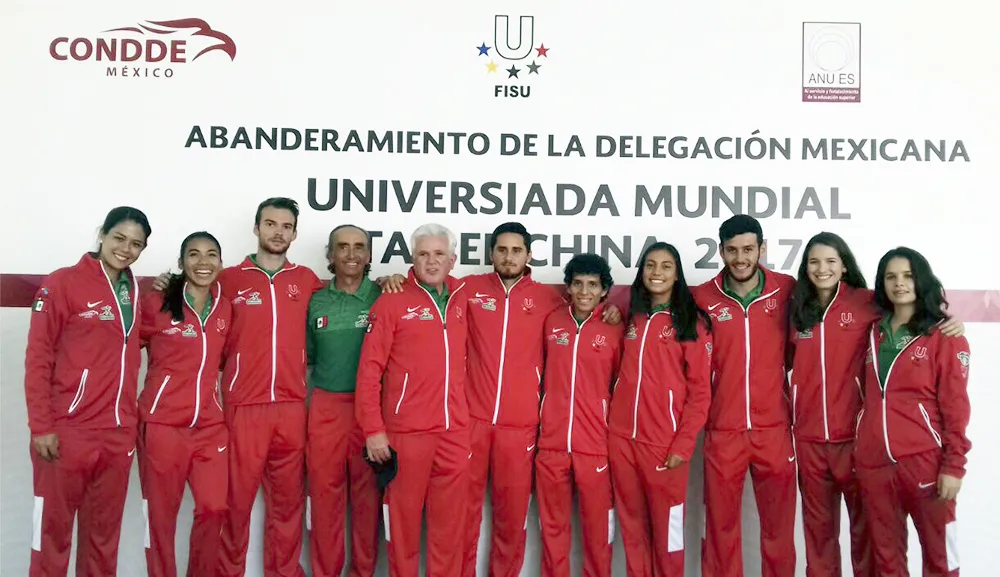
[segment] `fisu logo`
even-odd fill
[[[520,16],[517,34],[517,46],[511,46],[510,42],[511,38],[510,19],[508,15],[495,15],[495,33],[494,46],[498,55],[507,60],[521,60],[529,56],[533,48],[534,30],[534,16]]]

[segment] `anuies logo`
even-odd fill
[[[218,52],[234,60],[236,55],[236,45],[232,38],[224,33],[213,29],[206,21],[194,18],[164,21],[143,21],[131,26],[112,28],[88,37],[59,36],[50,42],[49,51],[51,58],[60,61],[95,62],[102,64],[106,77],[145,78],[172,78],[179,67],[193,62],[205,55]]]
[[[495,80],[494,97],[527,98],[531,96],[531,86],[526,84],[542,73],[542,69],[547,65],[549,48],[543,43],[536,44],[534,16],[520,16],[516,25],[512,21],[512,17],[505,15],[496,15],[494,19],[494,32],[493,47],[484,42],[476,48],[479,65],[484,66],[486,76]]]

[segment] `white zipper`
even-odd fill
[[[455,294],[465,286],[464,282],[457,288],[450,292],[443,311],[439,311],[440,320],[442,324],[442,332],[445,351],[445,380],[444,403],[445,429],[450,430],[449,398],[450,380],[450,348],[447,333],[447,327],[446,318],[451,301]],[[422,286],[418,284],[431,300],[435,309],[437,309],[437,303],[431,294]]]
[[[400,408],[406,393],[408,381],[408,373],[404,373],[404,380],[402,386],[402,391],[395,407],[395,414],[399,414]]]
[[[240,359],[241,353],[237,352],[235,361],[236,363],[236,367],[228,389],[231,392],[237,379],[239,373],[240,367]]]
[[[746,422],[748,431],[752,429],[751,414],[750,391],[750,364],[751,358],[750,354],[751,350],[749,311],[749,307],[758,302],[768,298],[779,292],[781,289],[777,289],[768,294],[759,296],[744,307],[741,302],[727,294],[719,284],[718,280],[715,280],[715,286],[724,297],[728,298],[737,304],[744,313],[745,343],[745,387],[746,409]]]
[[[542,418],[542,416],[544,408],[544,404],[546,399],[546,395],[542,395],[541,398],[540,402],[539,415],[539,427],[541,430],[542,422],[541,424]]]
[[[541,374],[541,373],[538,366],[535,366],[535,370],[538,384],[540,387],[542,379]]]
[[[638,369],[636,389],[633,411],[633,426],[632,439],[637,439],[638,417],[638,412],[641,386],[643,375],[643,367],[644,351],[648,330],[652,322],[652,317],[665,311],[660,311],[649,316],[643,330],[638,359]]]
[[[669,401],[668,408],[671,420],[673,433],[676,433],[677,429],[677,425],[676,420],[674,413],[673,404],[674,396],[672,390],[668,390],[668,395]]]
[[[826,359],[825,336],[825,319],[827,315],[832,308],[839,292],[840,283],[838,283],[837,288],[830,302],[826,308],[821,319],[820,326],[820,353],[821,369],[822,399],[823,419],[825,440],[829,441],[828,409],[827,402],[827,380]]]
[[[150,409],[150,415],[154,414],[157,407],[162,394],[171,377],[170,375],[166,375],[161,384],[154,399],[153,403]]]
[[[938,433],[933,427],[930,420],[929,415],[924,406],[923,403],[918,403],[918,407],[921,414],[928,429],[938,446],[942,448],[942,441],[941,437]]]
[[[201,329],[202,355],[197,376],[195,385],[196,391],[196,403],[193,418],[188,428],[193,428],[197,422],[200,411],[200,394],[201,380],[207,356],[207,337],[205,327],[205,321],[211,318],[217,307],[221,296],[221,285],[216,283],[218,291],[219,297],[213,299],[212,307],[204,322],[199,315],[187,301],[186,294],[187,282],[183,288],[184,304],[195,316]],[[273,399],[273,384],[272,386],[272,401]],[[273,304],[273,290],[272,292],[272,306]]]
[[[866,409],[862,408],[858,415],[857,420],[856,418],[855,433],[855,439],[857,439],[861,421],[863,417],[865,410]]]
[[[115,403],[115,414],[116,426],[121,427],[120,410],[120,403],[124,382],[128,332],[134,327],[138,308],[138,285],[134,278],[124,271],[120,274],[127,274],[133,289],[132,301],[132,308],[133,312],[131,326],[126,330],[123,316],[118,296],[115,290],[112,282],[103,265],[99,263],[112,294],[113,300],[118,311],[119,324],[122,330],[123,339],[120,357],[120,366],[119,383]]]
[[[602,407],[602,411],[604,423],[607,427],[608,423],[607,404],[607,403],[608,402],[604,399],[601,400]]]
[[[278,322],[276,295],[274,285],[274,279],[280,274],[287,271],[296,269],[298,265],[288,268],[283,268],[279,270],[272,276],[257,266],[245,267],[241,270],[255,270],[260,272],[268,278],[268,282],[271,300],[270,304],[272,312],[271,364],[270,399],[273,403],[276,399],[275,393],[276,371],[277,360],[276,357]]]
[[[798,385],[792,385],[792,423],[793,429],[796,423],[797,411],[797,389]]]
[[[68,414],[72,414],[76,409],[82,400],[84,395],[86,382],[89,374],[89,369],[83,369],[77,391],[68,409]]]
[[[859,393],[859,397],[863,400],[864,394],[863,396],[863,391],[862,386],[860,380],[858,376],[854,377]]]
[[[892,361],[886,374],[885,384],[881,381],[878,360],[878,350],[875,343],[875,333],[877,325],[871,327],[869,338],[874,372],[881,391],[881,404],[883,436],[888,456],[893,463],[897,462],[891,451],[888,433],[887,422],[887,386],[891,372],[896,362],[900,356],[917,338],[910,339],[901,350],[898,351]]]
[[[583,327],[593,314],[592,311],[585,320],[579,324],[574,341],[572,357],[571,376],[571,392],[569,407],[570,411],[568,428],[567,429],[567,452],[572,454],[572,435],[575,407],[575,384],[578,348]],[[570,316],[575,324],[576,320],[573,314],[572,307],[569,308]]]
[[[500,406],[504,369],[509,307],[509,296],[513,289],[524,277],[522,276],[516,280],[508,290],[502,283],[502,279],[500,279],[501,285],[504,286],[505,293],[504,308],[499,365],[497,381],[497,390],[492,424],[496,424],[498,419]],[[499,275],[496,276],[499,280]]]

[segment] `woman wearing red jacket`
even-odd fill
[[[839,235],[822,231],[810,239],[805,248],[792,298],[790,320],[793,328],[790,332],[792,410],[806,549],[807,576],[842,575],[842,565],[839,541],[842,496],[850,518],[852,573],[857,577],[875,575],[869,531],[854,467],[853,453],[856,424],[863,400],[861,382],[869,330],[881,314],[849,247]],[[940,328],[946,334],[962,334],[962,323],[951,320]]]
[[[231,303],[222,296],[217,277],[222,268],[221,249],[217,239],[207,232],[195,232],[182,241],[178,265],[183,273],[172,277],[164,291],[151,291],[143,300],[141,335],[148,354],[148,367],[144,387],[139,399],[141,422],[139,438],[139,465],[146,525],[144,540],[148,576],[154,577],[174,577],[177,573],[174,553],[176,520],[186,484],[190,485],[195,502],[193,527],[191,531],[187,575],[191,577],[214,574],[220,542],[220,533],[227,508],[228,467],[227,455],[228,435],[218,395],[219,368],[231,321]]]
[[[971,444],[965,433],[971,413],[967,388],[970,360],[969,344],[964,337],[948,337],[936,326],[946,318],[943,310],[947,303],[942,285],[921,253],[901,246],[888,252],[879,263],[875,287],[876,304],[885,312],[880,322],[870,330],[864,382],[865,399],[857,430],[855,461],[865,509],[874,530],[871,534],[876,573],[882,577],[907,576],[907,516],[911,517],[922,545],[924,576],[959,576],[956,521],[956,497],[960,489]]]
[[[544,370],[542,379],[543,395],[540,407],[540,430],[536,463],[536,485],[542,536],[542,577],[570,575],[572,498],[575,487],[579,499],[583,538],[583,573],[585,577],[610,576],[615,522],[607,443],[608,437],[607,413],[611,395],[611,384],[618,371],[623,327],[602,322],[603,301],[612,285],[610,268],[606,260],[595,254],[578,254],[565,267],[565,283],[571,298],[571,306],[558,308],[549,314],[544,325]]]
[[[30,572],[31,577],[67,575],[74,523],[78,513],[77,577],[116,575],[119,537],[132,460],[135,451],[137,382],[141,359],[138,319],[141,310],[136,281],[129,267],[138,259],[152,233],[145,213],[125,205],[109,211],[101,228],[98,251],[85,254],[76,265],[55,271],[44,280],[33,301],[25,365],[25,392],[32,446],[34,498]]]
[[[624,353],[611,404],[609,449],[614,492],[626,557],[627,575],[684,575],[684,524],[689,465],[697,434],[705,424],[711,399],[711,352],[710,317],[698,308],[684,277],[680,256],[675,247],[660,241],[648,247],[640,259],[641,266],[631,287],[630,318],[624,340]]]

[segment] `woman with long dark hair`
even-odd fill
[[[863,403],[862,378],[868,331],[880,315],[873,292],[869,290],[852,251],[839,235],[822,231],[810,239],[805,248],[792,298],[790,339],[793,422],[805,535],[807,571],[810,575],[841,574],[840,532],[841,498],[845,502],[850,520],[852,572],[857,577],[874,575],[869,529],[854,468],[854,441],[857,419]],[[941,329],[949,334],[962,334],[961,322],[950,321]]]
[[[711,399],[711,350],[710,317],[698,308],[685,279],[680,256],[675,246],[659,241],[647,248],[640,259],[640,267],[631,288],[630,316],[625,336],[622,364],[611,400],[609,452],[615,499],[626,556],[627,575],[684,575],[684,518],[689,465],[697,434],[705,424]]]
[[[164,291],[152,291],[144,297],[141,333],[149,361],[144,387],[139,399],[141,422],[139,438],[139,465],[146,529],[144,540],[148,575],[155,577],[176,576],[177,571],[174,553],[177,515],[186,484],[190,484],[194,499],[194,521],[189,542],[188,576],[214,575],[227,503],[228,471],[228,436],[218,390],[219,369],[232,317],[231,303],[222,296],[217,278],[222,268],[221,247],[216,238],[206,231],[191,233],[182,241],[178,263],[182,274],[172,275]]]
[[[946,319],[947,302],[944,289],[925,258],[912,248],[898,247],[886,253],[879,262],[875,285],[875,301],[883,313],[880,321],[869,331],[864,383],[865,398],[857,429],[855,459],[865,510],[872,526],[879,529],[871,532],[876,574],[886,576],[907,574],[907,517],[912,517],[922,548],[924,575],[959,576],[956,523],[956,498],[961,487],[971,443],[965,434],[971,413],[967,387],[971,352],[966,338],[945,336],[938,326]]]
[[[144,250],[151,231],[146,215],[135,207],[121,206],[109,211],[100,230],[98,251],[84,254],[77,264],[55,271],[44,280],[33,301],[25,365],[25,393],[31,434],[34,496],[30,575],[67,575],[75,518],[77,522],[76,576],[116,575],[120,532],[136,436],[136,391],[141,358],[139,332],[135,330],[140,313],[137,284],[130,268]]]

